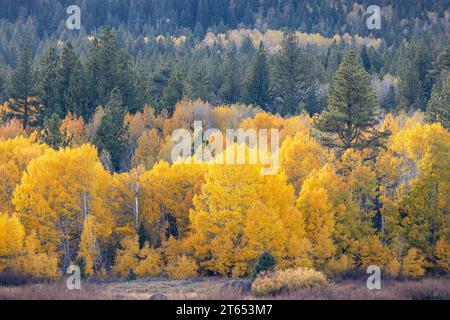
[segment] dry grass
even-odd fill
[[[120,296],[126,299],[138,299],[136,300],[149,299],[153,294],[162,293],[169,299],[174,300],[201,300],[206,299],[219,300],[242,299],[243,297],[238,290],[229,289],[224,287],[228,280],[212,278],[198,278],[200,279],[184,280],[154,279],[141,279],[134,281],[115,282],[99,284],[97,288],[102,291],[115,296]]]
[[[349,280],[334,284],[327,288],[319,289],[306,289],[288,293],[275,297],[279,299],[306,300],[428,300],[432,299],[437,300],[450,300],[450,280],[442,279],[424,279],[419,281],[407,280],[401,281],[389,280],[383,281],[381,290],[368,290],[364,280]]]
[[[30,284],[14,287],[0,287],[0,299],[53,300],[102,300],[107,299],[122,300],[126,299],[139,300],[147,300],[154,294],[159,293],[164,294],[168,299],[193,300],[201,299],[218,300],[228,300],[259,299],[250,293],[243,292],[238,289],[228,285],[230,280],[211,278],[201,278],[192,280],[142,279],[131,281],[92,282],[82,283],[82,290],[68,290],[65,286],[65,282],[41,284]],[[450,279],[441,279],[424,279],[416,281],[408,280],[402,281],[390,280],[382,281],[382,290],[368,290],[364,279],[358,280],[343,280],[325,288],[305,289],[293,291],[270,297],[270,299],[317,300],[356,300],[391,299],[414,300],[437,299],[450,300]]]
[[[68,290],[65,285],[53,283],[48,283],[44,284],[31,284],[22,286],[8,287],[0,287],[0,300],[102,300],[117,299],[120,297],[115,297],[105,292],[103,292],[94,288],[82,288],[82,290]]]

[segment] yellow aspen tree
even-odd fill
[[[152,240],[152,246],[162,245],[171,235],[179,239],[185,235],[188,229],[189,221],[189,211],[193,206],[193,199],[195,195],[199,193],[206,170],[206,164],[186,164],[178,163],[171,166],[162,160],[150,170],[145,172],[142,177],[143,207],[143,213],[147,221],[152,226],[153,232],[158,237]]]
[[[22,254],[19,259],[19,269],[23,272],[32,276],[36,278],[49,278],[53,279],[57,277],[59,273],[58,268],[58,259],[57,255],[53,252],[49,252],[44,250],[41,246],[40,241],[37,239],[35,231],[32,231],[26,238],[24,242],[24,248]]]
[[[324,152],[319,143],[318,143],[307,134],[300,132],[293,137],[287,137],[282,144],[280,151],[280,160],[281,168],[288,178],[288,182],[292,184],[295,188],[297,193],[298,193],[304,180],[313,169],[320,169],[324,163]]]
[[[124,118],[124,124],[128,129],[129,137],[129,141],[132,147],[136,148],[138,145],[138,141],[145,131],[156,129],[158,130],[157,121],[153,109],[147,105],[142,110],[133,115],[129,113],[126,114]]]
[[[442,237],[437,241],[435,246],[435,250],[436,268],[445,272],[446,272],[450,271],[450,247],[449,240],[444,237]]]
[[[143,132],[139,138],[137,144],[138,144],[134,155],[131,162],[133,167],[137,166],[142,165],[149,171],[153,166],[159,159],[159,154],[163,141],[156,129],[152,129]]]
[[[116,250],[115,264],[112,269],[112,273],[122,276],[127,276],[132,270],[134,273],[138,264],[139,244],[138,237],[137,235],[133,235],[124,238],[121,242],[121,249]]]
[[[359,253],[361,257],[361,268],[364,272],[368,266],[373,265],[379,266],[384,272],[392,276],[398,275],[400,268],[400,264],[396,256],[388,246],[384,246],[381,242],[377,236],[371,236],[363,241],[361,245]]]
[[[98,238],[101,243],[105,243],[107,239],[112,233],[114,221],[105,201],[110,181],[110,176],[104,169],[98,159],[97,151],[93,146],[85,145],[78,148],[68,149],[62,149],[58,151],[50,150],[41,157],[30,162],[20,184],[15,189],[13,203],[22,222],[27,232],[34,230],[44,249],[49,252],[56,252],[62,257],[62,266],[67,266],[76,256],[84,221],[90,215],[94,215],[97,223],[96,229]]]
[[[234,105],[230,106],[218,106],[213,109],[213,127],[218,129],[224,132],[228,129],[235,129],[239,127],[239,123],[241,119],[239,119],[239,108]]]
[[[191,278],[197,276],[198,267],[195,261],[192,257],[188,257],[185,255],[180,255],[182,256],[177,256],[175,260],[169,264],[166,268],[166,270],[170,278],[177,279],[184,279]]]
[[[419,277],[425,275],[425,261],[422,253],[417,249],[413,247],[409,249],[407,253],[403,258],[401,272],[402,275],[408,277]]]
[[[23,227],[19,220],[16,216],[10,216],[9,214],[0,212],[0,272],[9,267],[14,267],[16,264],[16,260],[22,250],[23,243],[25,235],[25,232]]]
[[[326,188],[326,184],[335,178],[333,172],[326,168],[317,171],[315,169],[308,178],[304,182],[297,201],[297,206],[304,216],[305,222],[305,227],[306,235],[311,244],[311,256],[314,267],[324,271],[326,264],[337,254],[337,248],[334,242],[335,226],[335,221],[334,217],[336,212],[331,199]]]
[[[83,258],[85,263],[85,274],[89,276],[94,273],[94,268],[98,256],[97,247],[97,241],[95,221],[95,217],[90,215],[90,216],[86,217],[84,224],[83,231],[81,235],[80,248],[78,254],[78,256]]]
[[[136,233],[141,223],[142,218],[140,214],[142,202],[142,177],[145,172],[145,168],[142,166],[138,166],[130,171],[121,174],[115,173],[112,180],[110,198],[110,202],[114,208],[117,228],[126,228]]]
[[[12,204],[13,193],[16,186],[20,181],[23,173],[31,160],[40,157],[49,148],[45,145],[33,143],[32,138],[25,138],[21,136],[10,140],[0,141],[0,174],[1,178],[0,189],[0,211],[14,211],[14,208]]]
[[[2,140],[6,140],[13,139],[19,136],[28,137],[28,132],[24,129],[23,128],[19,120],[17,119],[11,119],[11,120],[4,124],[0,125],[0,141]]]
[[[139,261],[135,269],[136,274],[141,277],[146,276],[156,276],[162,272],[164,263],[162,259],[160,250],[151,248],[147,242],[139,252],[138,257]]]
[[[237,277],[248,274],[256,258],[265,250],[273,251],[274,256],[278,258],[279,267],[284,267],[295,264],[307,263],[307,243],[301,240],[303,228],[301,215],[294,209],[294,188],[286,184],[286,179],[283,175],[265,176],[260,174],[260,166],[252,165],[209,165],[201,193],[194,197],[194,208],[190,212],[191,232],[186,240],[190,247],[189,251],[193,253],[201,267],[220,275]]]
[[[401,132],[395,138],[391,147],[399,154],[403,153],[405,165],[409,170],[409,181],[399,202],[399,209],[401,213],[399,223],[402,227],[403,232],[407,245],[416,247],[423,253],[426,260],[426,266],[431,267],[434,260],[434,245],[440,237],[450,237],[449,201],[448,196],[450,189],[449,153],[450,149],[450,133],[439,124],[421,125],[416,125]]]
[[[80,146],[84,144],[89,143],[89,140],[86,123],[82,117],[75,114],[69,112],[63,120],[62,119],[60,130],[61,132],[66,134],[66,141],[69,141],[71,146],[74,147]]]

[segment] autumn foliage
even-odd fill
[[[259,277],[253,289],[261,293],[282,290],[273,283],[275,277],[285,285],[308,287],[310,282],[326,284],[325,274],[332,276],[351,270],[363,270],[373,264],[379,265],[386,274],[419,277],[430,271],[448,272],[450,252],[449,186],[450,176],[449,163],[450,133],[439,124],[426,124],[422,113],[386,115],[379,129],[390,131],[391,135],[376,157],[365,149],[348,149],[338,155],[320,143],[307,114],[285,119],[250,107],[224,106],[213,108],[204,101],[179,102],[172,117],[154,114],[151,108],[125,118],[129,142],[133,149],[130,170],[114,174],[105,167],[105,159],[91,143],[98,123],[95,114],[89,123],[71,113],[62,121],[60,130],[70,136],[71,146],[55,150],[39,142],[34,134],[28,135],[14,122],[5,123],[0,129],[0,237],[0,269],[15,269],[40,277],[56,277],[70,264],[83,259],[87,277],[105,272],[126,277],[131,272],[139,277],[165,274],[178,280],[207,274],[228,277],[250,276],[256,260],[264,252],[269,252],[276,261],[276,274]],[[262,176],[259,165],[246,164],[238,165],[171,163],[167,156],[171,148],[170,133],[176,128],[192,129],[192,120],[202,120],[207,127],[277,128],[281,129],[280,170],[276,175]]]

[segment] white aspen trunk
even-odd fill
[[[84,211],[84,213],[85,223],[88,215],[88,209],[87,198],[87,194],[85,193],[83,193]]]
[[[135,221],[136,231],[139,227],[139,207],[138,198],[136,194],[135,197]]]

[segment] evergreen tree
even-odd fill
[[[46,118],[44,121],[43,127],[39,134],[40,140],[45,143],[52,148],[57,150],[62,147],[65,147],[69,145],[69,141],[67,139],[67,132],[61,131],[61,124],[62,122],[57,113],[53,113],[50,117]]]
[[[341,54],[341,52],[338,45],[334,40],[332,44],[328,49],[325,64],[325,66],[329,80],[333,76],[340,64],[342,59]]]
[[[380,106],[389,112],[394,112],[396,107],[397,99],[396,94],[396,90],[394,85],[390,85],[387,93],[385,97],[380,102]]]
[[[6,98],[6,69],[5,71],[6,67],[2,64],[0,62],[0,102],[5,100]]]
[[[433,88],[431,99],[429,100],[426,112],[428,122],[439,122],[448,130],[450,130],[450,72],[445,80],[442,84],[436,84]]]
[[[129,55],[124,51],[119,49],[117,41],[110,28],[104,27],[99,37],[93,40],[94,43],[89,53],[89,57],[87,61],[87,75],[89,86],[90,107],[94,107],[98,105],[105,105],[108,101],[110,92],[116,87],[121,88],[124,92],[123,98],[125,105],[135,112],[138,106],[135,103],[135,76],[131,68]]]
[[[183,93],[183,82],[180,70],[175,70],[171,76],[165,89],[163,90],[163,94],[161,100],[162,105],[168,112],[169,116],[172,115],[175,108],[176,103],[182,99]]]
[[[93,111],[89,109],[88,104],[87,92],[88,92],[85,79],[85,72],[84,67],[79,59],[76,59],[75,66],[70,78],[69,85],[65,91],[63,91],[63,100],[65,103],[65,111],[74,113],[81,116],[85,119],[90,119]]]
[[[253,42],[250,36],[246,35],[243,39],[239,52],[244,55],[253,56],[254,53],[255,55],[255,48],[253,44]]]
[[[58,77],[59,105],[61,109],[61,117],[65,116],[69,112],[73,112],[88,119],[90,114],[87,109],[87,92],[84,68],[71,43],[67,41],[62,50],[58,63]]]
[[[367,47],[368,46],[364,45],[361,50],[361,58],[363,66],[367,72],[370,72],[371,70],[371,65],[369,56],[367,51]]]
[[[402,104],[407,107],[419,108],[424,110],[427,102],[431,93],[431,82],[428,76],[429,69],[431,68],[430,53],[424,40],[413,39],[405,54],[400,61],[400,93],[402,97]]]
[[[45,118],[55,113],[57,113],[62,116],[60,108],[58,104],[58,75],[57,71],[58,65],[58,55],[55,47],[50,47],[43,56],[41,60],[39,73],[38,74],[38,90],[41,102],[45,107]]]
[[[163,90],[167,87],[171,76],[171,69],[169,65],[165,60],[159,64],[151,75],[149,85],[149,93],[151,105],[156,106],[158,111],[165,107],[162,103]]]
[[[32,97],[35,92],[34,88],[35,82],[35,75],[33,65],[33,59],[28,44],[26,44],[19,59],[19,63],[16,69],[13,74],[11,83],[12,87],[11,89],[13,98],[20,99],[26,101],[28,97]]]
[[[441,53],[440,53],[435,61],[433,61],[431,69],[429,70],[428,79],[429,77],[431,83],[434,84],[440,81],[441,80],[445,80],[446,74],[450,72],[450,44],[448,44]],[[443,75],[442,77],[440,76]],[[444,79],[439,79],[442,78]]]
[[[219,91],[219,96],[223,102],[230,104],[234,103],[238,101],[240,97],[240,86],[241,88],[240,80],[240,76],[239,63],[234,54],[230,49],[226,54],[224,61],[222,65],[222,73],[223,81]]]
[[[253,104],[259,106],[265,110],[268,110],[270,105],[269,84],[269,71],[267,59],[267,55],[266,51],[262,42],[261,42],[258,50],[254,58],[252,65],[250,66],[248,74],[245,80],[244,87],[244,101],[249,104]]]
[[[300,110],[300,103],[304,101],[312,84],[312,73],[311,68],[312,62],[308,59],[307,55],[302,53],[295,35],[291,33],[287,35],[283,41],[281,52],[276,56],[274,68],[274,72],[272,76],[272,89],[277,107],[277,111],[283,116],[297,114]]]
[[[125,109],[122,104],[122,97],[118,88],[114,88],[111,92],[109,102],[106,109],[106,112],[102,119],[97,132],[96,143],[100,151],[105,150],[109,153],[114,169],[118,171],[125,168],[124,162],[127,149],[127,130],[124,126]]]
[[[356,148],[360,149],[368,147],[373,148],[377,148],[382,144],[385,134],[376,131],[375,126],[377,123],[375,112],[376,106],[376,95],[374,91],[371,87],[371,81],[370,76],[361,65],[357,50],[349,50],[344,56],[343,60],[336,73],[330,86],[328,93],[328,107],[314,120],[314,125],[321,133],[321,137],[324,144],[330,147],[335,147],[339,150],[351,148]]]
[[[198,99],[202,99],[208,101],[212,101],[214,97],[214,88],[210,79],[205,61],[201,61],[198,56],[194,56],[190,64],[188,73],[187,78],[184,85],[184,96],[185,96],[193,100]]]

